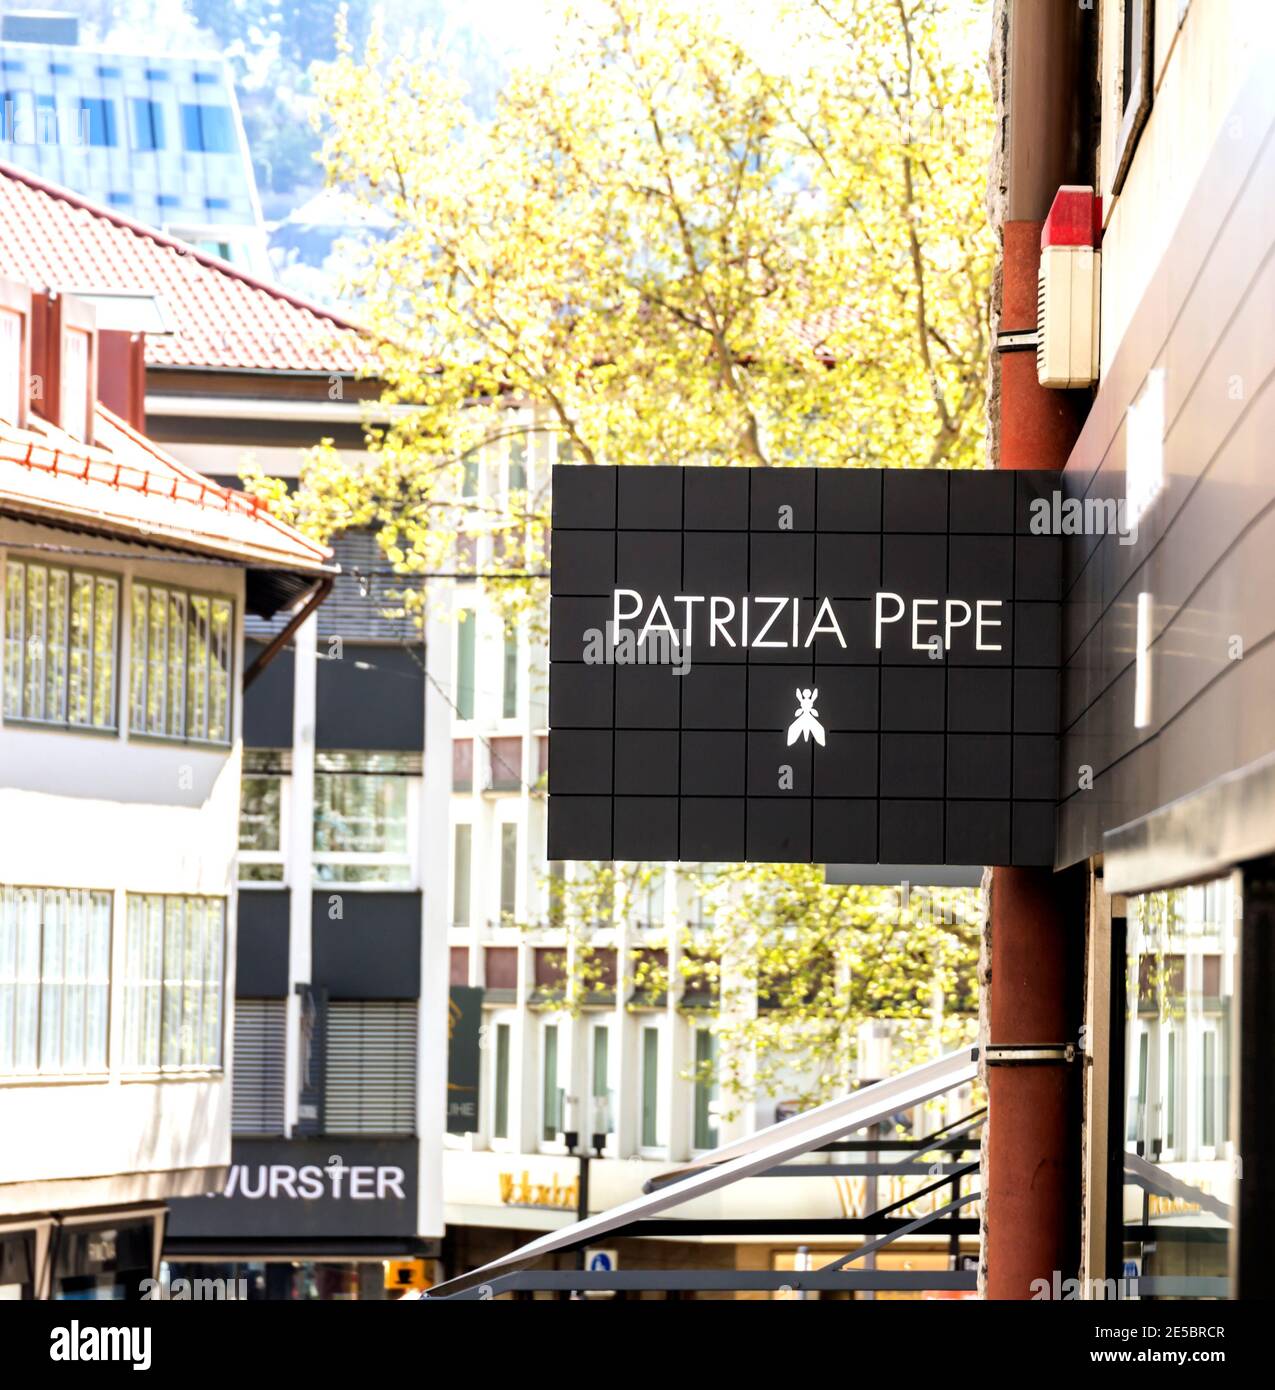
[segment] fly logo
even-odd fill
[[[55,1327],[51,1332],[50,1359],[54,1361],[130,1361],[134,1370],[148,1371],[151,1365],[151,1329],[147,1327],[101,1327],[93,1325],[82,1325],[74,1319],[69,1326]]]
[[[798,740],[809,741],[812,737],[821,746],[825,746],[825,731],[818,718],[818,712],[813,705],[818,696],[818,688],[797,689],[795,693],[798,703],[798,707],[794,720],[788,729],[787,744],[790,746]]]

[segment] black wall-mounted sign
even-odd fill
[[[1053,862],[1057,764],[1061,536],[1034,533],[1032,504],[1060,486],[1056,473],[566,465],[554,468],[550,639],[548,856],[561,859],[1049,865]]]
[[[481,1040],[483,988],[452,986],[449,991],[448,1072],[447,1093],[447,1133],[459,1134],[475,1132],[479,1129],[478,1107],[481,1063]]]
[[[220,1194],[172,1200],[167,1231],[169,1238],[299,1239],[413,1236],[417,1229],[417,1175],[420,1147],[415,1139],[327,1136],[302,1139],[234,1139],[226,1181]]]

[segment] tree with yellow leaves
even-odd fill
[[[321,534],[348,525],[374,526],[389,558],[402,573],[499,575],[498,601],[539,606],[548,542],[548,464],[570,458],[577,463],[965,467],[981,464],[992,239],[982,207],[992,110],[977,42],[984,0],[789,0],[765,39],[713,21],[702,6],[669,0],[596,0],[561,10],[548,59],[513,70],[489,121],[466,105],[464,84],[435,49],[390,56],[375,33],[361,55],[346,47],[318,74],[329,179],[390,231],[368,245],[352,294],[381,348],[375,374],[385,386],[364,469],[354,473],[330,450],[315,451],[287,505],[297,522]],[[976,936],[974,899],[906,945],[878,890],[826,888],[815,868],[733,867],[718,921],[751,947],[739,978],[771,1001],[762,1011],[723,1010],[741,1058],[752,1048],[748,1085],[779,1084],[786,1056],[822,1057],[811,1095],[840,1087],[856,1021],[887,1012],[902,1020],[931,1019],[936,993],[959,1015]]]

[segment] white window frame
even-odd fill
[[[0,606],[3,628],[3,716],[6,722],[112,737],[120,733],[119,708],[123,577],[119,572],[43,563],[20,555],[7,557],[3,567],[3,602]],[[25,630],[30,613],[29,586],[32,574],[43,574],[41,629],[38,639]],[[112,593],[109,644],[98,645],[98,604],[103,587]],[[88,587],[87,645],[76,642],[76,614],[81,584]],[[40,714],[31,714],[28,699],[29,664],[39,659]],[[56,581],[62,585],[58,638],[49,641],[54,610],[49,601]],[[61,671],[54,714],[48,714],[52,659],[56,656]],[[103,722],[95,722],[103,664],[109,681]],[[75,703],[82,703],[88,718],[73,718]],[[76,656],[80,658],[80,676],[76,678]],[[20,622],[21,634],[14,632]]]
[[[638,1154],[643,1157],[663,1159],[668,1157],[669,1145],[669,1085],[667,1060],[669,1056],[670,1039],[665,1014],[639,1013],[635,1015],[638,1029],[637,1048],[638,1071],[636,1131]],[[643,1113],[647,1084],[645,1034],[646,1029],[655,1029],[659,1038],[657,1052],[655,1085],[656,1139],[654,1144],[646,1143],[643,1131]]]
[[[485,1051],[490,1054],[487,1082],[488,1101],[485,1107],[489,1147],[495,1152],[517,1152],[518,1112],[517,1098],[520,1092],[520,1075],[516,1045],[518,1015],[514,1011],[500,1010],[487,1013],[484,1020],[492,1044]],[[503,1026],[509,1029],[509,1051],[508,1090],[506,1098],[507,1122],[508,1133],[502,1136],[496,1134],[498,1092],[498,1028]]]
[[[226,1044],[226,951],[229,908],[227,898],[213,895],[129,892],[126,899],[124,968],[119,999],[124,1015],[122,1070],[128,1074],[163,1077],[186,1074],[207,1075],[224,1072]],[[220,905],[220,930],[215,951],[209,951],[209,936],[203,937],[203,968],[197,976],[190,974],[186,930],[188,905],[195,902]],[[199,1018],[196,1035],[199,1043],[188,1051],[183,1038],[189,1019],[191,985],[198,983]],[[181,949],[175,959],[172,951],[176,905],[181,904]],[[214,987],[218,1014],[214,1028],[204,1009],[210,985]],[[177,1046],[175,1058],[168,1045],[175,1040]]]
[[[290,771],[267,772],[257,771],[245,771],[240,779],[255,778],[275,778],[279,783],[279,847],[277,851],[237,848],[237,880],[239,887],[251,890],[287,890],[290,886],[290,866],[288,850],[291,842],[292,810],[292,775]],[[279,879],[262,879],[246,878],[239,870],[248,865],[279,866],[281,873]],[[243,809],[241,790],[240,817],[242,822]]]
[[[126,610],[130,644],[128,679],[129,738],[218,747],[229,747],[235,736],[237,704],[236,696],[237,606],[234,594],[185,587],[138,576],[131,580]],[[199,602],[208,604],[208,635],[205,641],[204,677],[202,703],[204,733],[191,733],[191,657],[193,642],[191,614]],[[215,684],[212,635],[215,607],[222,605],[226,614],[226,664],[224,670],[224,736],[210,737],[206,730],[210,727]],[[154,601],[156,594],[163,594],[163,693],[159,706],[161,728],[149,728],[153,711],[151,701],[152,678],[158,668],[156,660],[156,631]],[[171,636],[174,604],[178,604],[185,636],[178,668]],[[176,720],[169,698],[179,685],[182,698],[181,719]],[[136,607],[139,596],[143,596],[142,643],[138,642],[139,633]]]
[[[106,1078],[110,1067],[111,956],[114,928],[113,894],[103,889],[73,889],[0,885],[0,1081],[60,1077]],[[18,1046],[21,990],[29,990],[29,1047]],[[78,1019],[79,1065],[66,1065],[68,1038],[67,1020]],[[73,925],[79,925],[80,961],[68,961]],[[95,1011],[98,1019],[96,1058],[90,1058],[90,1020]],[[57,1039],[48,1037],[52,999],[56,999]],[[29,1054],[30,1066],[17,1065],[20,1054]]]
[[[389,891],[416,891],[419,887],[418,845],[420,829],[421,776],[415,773],[397,772],[331,772],[315,769],[314,817],[310,839],[313,888],[332,892]],[[318,779],[327,776],[376,776],[401,779],[405,784],[406,848],[404,852],[374,851],[321,851],[314,846],[319,808]],[[318,870],[325,865],[336,867],[354,867],[392,869],[405,869],[405,876],[398,878],[376,878],[360,881],[320,878]]]
[[[555,1030],[555,1076],[558,1112],[555,1134],[564,1132],[566,1124],[566,1098],[570,1088],[563,1085],[563,1063],[569,1046],[567,1031],[571,1019],[564,1012],[552,1011],[539,1020],[537,1057],[538,1063],[536,1079],[537,1095],[536,1113],[537,1119],[536,1138],[538,1151],[553,1154],[566,1153],[565,1145],[557,1139],[549,1139],[545,1137],[549,1117],[545,1103],[548,1079],[548,1037],[550,1028]]]

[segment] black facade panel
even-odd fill
[[[286,648],[277,653],[244,693],[243,733],[245,746],[255,748],[283,749],[292,747],[295,661],[293,650]],[[266,643],[245,640],[245,670],[249,668],[265,648]]]
[[[326,988],[330,999],[403,1000],[420,997],[420,950],[422,898],[420,892],[391,892],[343,891],[339,883],[314,892],[312,903],[312,984]]]
[[[289,918],[291,893],[285,890],[241,890],[238,896],[238,913],[236,959],[236,995],[247,998],[285,997],[289,992]]]
[[[406,751],[424,748],[424,648],[342,642],[339,646],[320,640],[317,676],[317,746],[324,749]]]

